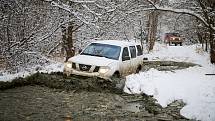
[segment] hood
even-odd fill
[[[102,66],[107,66],[112,63],[115,62],[117,62],[117,60],[110,59],[103,57],[92,56],[86,55],[78,55],[76,56],[75,56],[69,59],[68,61],[70,61],[76,63],[89,65]]]

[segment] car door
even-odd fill
[[[129,73],[137,72],[136,71],[138,64],[137,52],[135,44],[134,46],[129,46],[129,50],[131,55],[130,66],[130,68]]]
[[[128,75],[130,72],[129,73],[130,69],[131,59],[128,47],[124,47],[122,51],[122,54],[121,59],[122,63],[120,65],[120,71],[122,76]]]

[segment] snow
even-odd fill
[[[130,75],[126,77],[126,85],[124,91],[128,93],[145,93],[149,95],[153,95],[156,100],[164,107],[170,103],[175,100],[183,100],[187,105],[181,109],[180,113],[187,118],[200,120],[207,121],[215,121],[215,76],[213,75],[209,76],[204,74],[215,74],[215,65],[210,64],[210,58],[208,53],[206,53],[202,50],[200,45],[169,46],[162,44],[156,43],[153,51],[148,54],[143,55],[149,58],[149,60],[168,60],[186,62],[190,62],[202,65],[180,70],[170,71],[159,71],[155,69],[151,69],[148,71],[137,74]],[[39,72],[45,72],[49,73],[54,72],[63,71],[63,63],[54,61],[49,65],[45,66],[41,68]],[[25,72],[21,72],[16,74],[6,74],[0,75],[0,81],[9,81],[17,77],[24,77],[36,73],[35,69],[32,69],[32,71]]]
[[[199,66],[191,67],[186,69],[171,71],[159,71],[155,69],[151,69],[148,71],[137,74],[130,75],[126,77],[126,85],[124,91],[128,93],[145,93],[149,95],[153,95],[155,99],[157,99],[158,103],[165,107],[170,103],[175,100],[183,100],[187,105],[181,109],[180,113],[187,118],[200,120],[207,121],[215,121],[215,76],[213,75],[209,76],[204,74],[215,74],[215,65],[210,64],[209,60],[210,60],[208,53],[203,52],[199,45],[183,46],[168,46],[156,43],[154,51],[150,53],[145,55],[150,60],[165,60],[182,61],[195,63],[201,65],[201,67]],[[131,92],[127,89],[130,88]]]
[[[122,41],[118,40],[99,40],[92,43],[97,43],[106,44],[119,46],[124,47],[125,46],[138,45],[139,44],[140,46],[140,43],[136,42],[134,41],[136,40],[125,41],[127,40],[120,40]]]
[[[25,77],[33,74],[37,72],[49,73],[54,72],[63,72],[63,63],[54,61],[52,61],[52,63],[46,66],[42,67],[38,65],[38,66],[33,67],[30,71],[26,71],[13,74],[3,73],[2,74],[1,76],[0,74],[0,81],[10,81],[18,77]],[[41,68],[37,71],[36,72],[36,68],[40,67],[38,68]]]

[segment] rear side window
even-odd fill
[[[122,57],[122,61],[130,60],[129,53],[129,51],[127,47],[125,47],[123,48]]]
[[[131,58],[135,58],[136,56],[136,50],[135,46],[129,46],[130,51],[131,55]]]
[[[142,49],[140,45],[135,46],[137,47],[137,56],[143,55]]]
[[[123,57],[128,56],[129,56],[129,52],[127,47],[124,47],[123,50],[122,56],[125,56]]]

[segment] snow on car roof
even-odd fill
[[[99,40],[92,43],[97,43],[106,44],[120,46],[127,46],[132,45],[136,45],[139,43],[126,41],[120,40],[122,41],[118,40]]]

